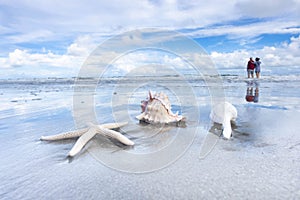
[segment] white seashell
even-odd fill
[[[150,91],[147,100],[141,102],[142,113],[136,117],[138,120],[143,121],[150,123],[162,123],[166,124],[176,122],[183,120],[183,116],[179,115],[178,116],[178,112],[174,114],[171,109],[171,105],[168,96],[162,92],[154,94],[153,95]]]
[[[231,121],[234,121],[237,117],[237,111],[235,107],[230,103],[228,102],[223,102],[225,103],[221,103],[213,107],[212,112],[211,110],[210,116],[211,120],[216,123],[222,124],[223,128],[223,136],[229,140],[232,134]]]

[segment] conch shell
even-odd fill
[[[237,117],[237,110],[232,104],[228,102],[224,102],[217,105],[213,108],[210,114],[210,117],[213,122],[220,124],[222,124],[223,128],[222,134],[226,139],[230,139],[232,135],[232,130],[231,123],[233,120],[234,122]]]
[[[141,104],[142,113],[136,117],[138,120],[143,121],[149,123],[155,123],[166,124],[179,122],[185,119],[184,118],[184,117],[180,115],[179,116],[177,111],[175,114],[171,111],[171,105],[168,96],[162,92],[153,94],[149,91],[149,95],[147,99],[142,101]]]

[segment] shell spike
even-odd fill
[[[153,100],[153,96],[150,90],[149,91],[149,100]]]

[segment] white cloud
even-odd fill
[[[83,62],[85,58],[83,57],[76,56],[64,54],[64,55],[55,54],[51,52],[37,53],[33,53],[27,50],[14,49],[14,51],[9,53],[8,57],[0,57],[0,68],[2,72],[0,75],[0,78],[31,77],[68,77],[77,76],[78,71]]]
[[[266,46],[261,49],[251,50],[237,50],[232,52],[226,53],[211,52],[211,57],[216,65],[220,68],[240,67],[245,66],[250,56],[251,57],[260,57],[264,66],[271,67],[275,67],[282,66],[284,67],[299,66],[300,60],[300,36],[296,37],[292,37],[290,43],[284,43],[279,46]]]
[[[138,0],[134,1],[128,0],[121,1],[113,0],[90,0],[86,1],[76,0],[53,0],[49,1],[27,0],[22,1],[12,0],[2,0],[0,4],[0,43],[1,48],[0,68],[10,68],[21,66],[31,66],[35,71],[46,65],[50,71],[53,67],[68,70],[79,70],[84,60],[97,45],[108,37],[124,31],[145,27],[159,27],[174,30],[185,31],[186,35],[193,37],[226,36],[230,39],[237,39],[242,45],[259,40],[262,34],[289,34],[300,35],[300,0],[280,0],[276,1],[270,0],[234,0],[230,1],[216,0],[205,1],[193,0],[188,1],[184,0]],[[257,49],[251,52],[241,49],[226,53],[216,51],[210,54],[218,67],[237,67],[244,66],[249,56],[260,56],[265,65],[272,66],[287,65],[285,66],[299,65],[300,50],[298,37],[292,37],[290,42],[284,43],[279,46],[267,46],[261,49]],[[136,61],[143,62],[147,59],[140,54],[136,57],[132,56],[117,63],[127,71],[132,70]],[[63,42],[59,45],[65,52],[48,51],[47,43]],[[122,43],[131,45],[143,42],[139,37],[132,38],[124,37]],[[47,44],[40,47],[41,53],[31,49],[29,44],[38,45],[40,41]],[[165,56],[165,61],[180,65],[179,61]],[[70,40],[77,38],[70,44]],[[18,70],[23,70],[19,67]]]
[[[25,66],[30,66],[34,67],[45,66],[66,67],[70,67],[77,66],[79,65],[75,63],[79,60],[79,57],[70,56],[66,55],[58,55],[51,52],[45,53],[31,53],[26,50],[24,50],[16,49],[16,50],[10,53],[9,54],[8,58],[4,61],[4,66],[18,67]]]
[[[26,50],[17,49],[9,54],[7,58],[0,58],[0,66],[2,69],[22,66],[23,67],[30,66],[32,70],[38,72],[40,69],[41,76],[46,75],[42,73],[48,73],[53,69],[57,70],[54,75],[67,75],[76,76],[85,59],[86,59],[91,46],[95,46],[90,42],[89,37],[79,37],[74,43],[70,45],[66,54],[61,55],[55,54],[50,51],[42,53],[32,53]],[[215,51],[209,55],[212,60],[218,69],[231,68],[244,68],[250,56],[251,57],[260,57],[264,66],[271,67],[284,66],[288,67],[293,66],[299,66],[300,60],[300,36],[296,37],[292,37],[289,42],[285,42],[278,46],[266,46],[260,49],[250,50],[244,49],[226,53],[223,53]],[[91,69],[98,65],[101,60],[108,62],[114,66],[113,70],[121,70],[121,73],[127,73],[136,68],[144,65],[156,63],[172,66],[176,66],[178,69],[187,67],[186,63],[180,58],[173,55],[161,54],[160,52],[150,51],[137,51],[125,54],[120,57],[118,53],[114,52],[107,52],[106,58],[95,57],[96,60],[90,60]],[[72,72],[71,74],[65,74],[66,70]],[[22,68],[15,68],[18,70],[22,71]],[[24,71],[25,74],[32,72]],[[48,70],[44,70],[45,65]],[[62,68],[62,72],[58,70]]]
[[[166,1],[154,0],[153,1],[141,0],[134,1],[128,0],[121,1],[113,0],[103,0],[99,1],[95,0],[82,1],[78,0],[64,0],[40,1],[36,0],[28,1],[5,0],[0,3],[4,8],[2,20],[0,17],[1,29],[7,34],[2,37],[8,38],[14,42],[21,42],[52,39],[63,36],[81,33],[97,33],[115,35],[121,31],[130,30],[143,27],[162,27],[177,30],[188,28],[205,28],[205,31],[200,31],[199,33],[211,35],[223,33],[237,35],[260,34],[259,28],[268,33],[289,32],[295,32],[299,33],[299,24],[300,2],[293,0],[279,0],[275,1],[271,0],[236,0],[224,2],[223,0],[216,0],[204,1],[192,0],[188,1],[182,0],[170,0]],[[221,26],[225,23],[237,21],[246,18],[267,18],[266,23],[257,23],[249,27],[245,26],[241,29],[234,27]],[[217,29],[206,29],[210,26],[216,24],[222,25]],[[246,31],[249,28],[259,32],[254,32]],[[278,28],[278,19],[282,21]]]
[[[278,1],[270,0],[241,0],[236,3],[236,7],[239,11],[239,12],[245,16],[262,18],[269,17],[273,17],[284,16],[293,14],[300,13],[299,1],[297,0],[276,0]]]
[[[236,38],[243,39],[240,41],[258,36],[264,34],[296,34],[300,33],[300,22],[290,21],[285,21],[279,20],[277,21],[273,21],[259,22],[250,24],[242,25],[229,25],[219,26],[211,28],[207,28],[194,31],[193,31],[189,33],[188,34],[193,37],[203,37],[216,36],[227,35],[232,39],[238,39]]]
[[[248,57],[253,57],[248,51],[244,50],[237,50],[237,51],[226,53],[224,53],[212,52],[210,55],[213,61],[218,68],[231,68],[244,66],[247,61],[250,58]]]
[[[67,54],[73,56],[79,56],[84,57],[88,56],[91,52],[93,50],[97,47],[96,46],[95,42],[90,35],[85,35],[77,38],[67,49]]]

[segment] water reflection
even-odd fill
[[[259,83],[255,81],[248,81],[247,83],[247,87],[246,94],[245,98],[247,102],[252,102],[257,103],[259,100]]]

